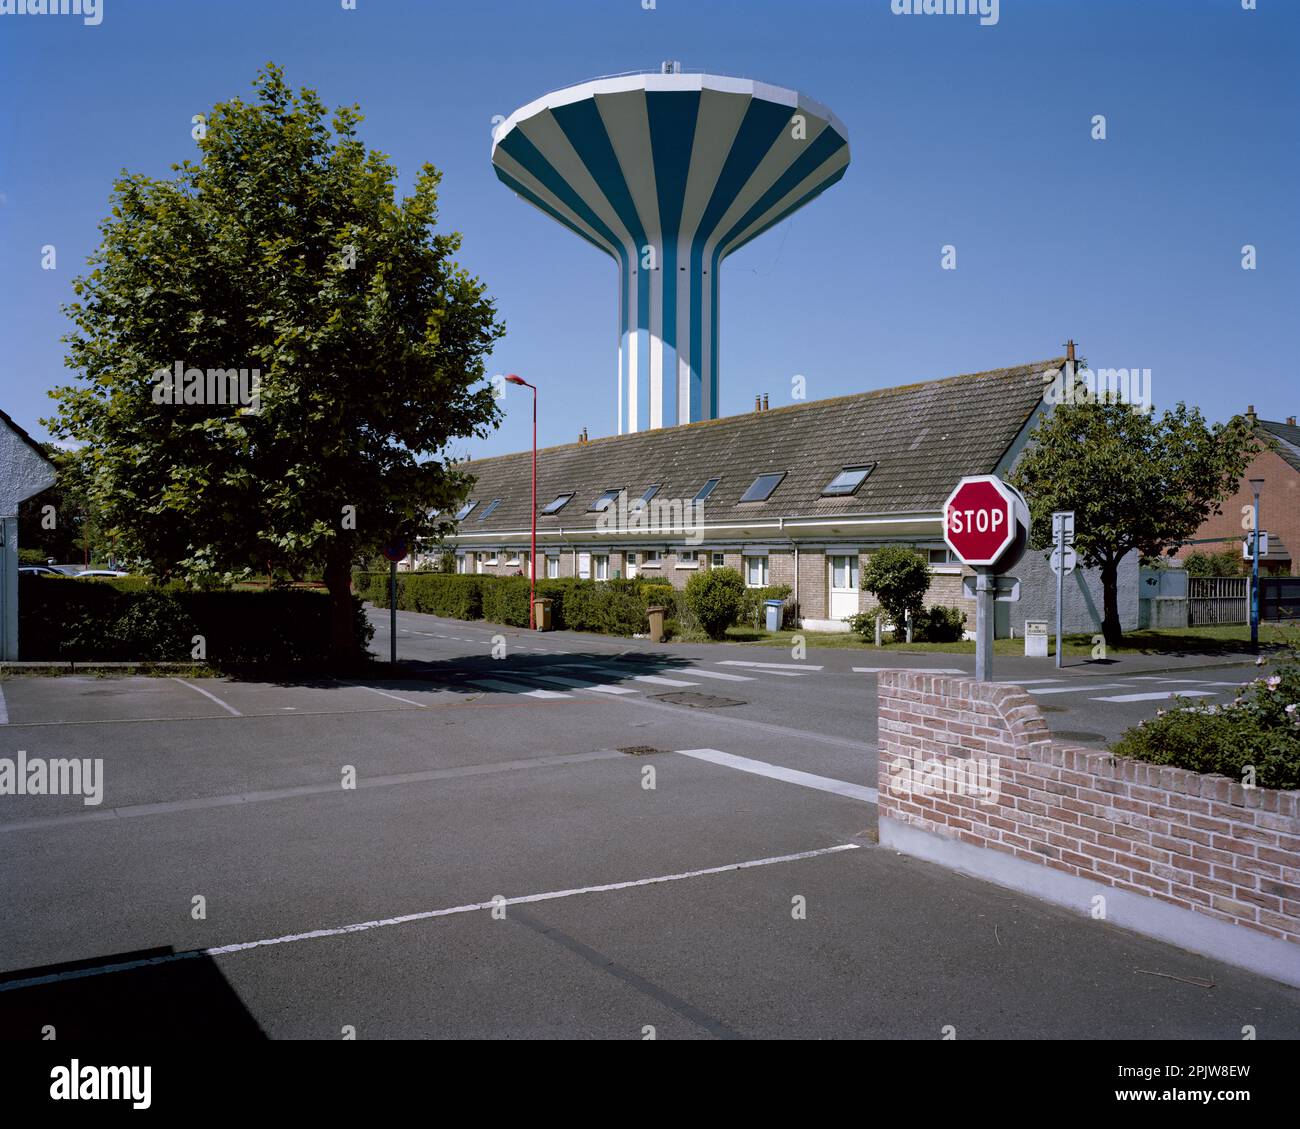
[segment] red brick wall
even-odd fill
[[[1044,718],[1031,697],[1018,686],[894,671],[879,676],[880,816],[1117,888],[1121,888],[1300,945],[1300,793],[1243,787],[1231,779],[1119,758],[1105,751],[1052,742]],[[926,766],[947,759],[976,779],[977,766],[997,788],[982,796],[967,787],[907,787],[908,775],[924,784]]]
[[[1240,551],[1247,532],[1242,524],[1243,506],[1253,507],[1253,492],[1249,484],[1249,478],[1261,478],[1265,480],[1261,495],[1261,527],[1280,539],[1291,557],[1290,574],[1300,576],[1300,474],[1274,452],[1266,451],[1256,456],[1242,477],[1238,491],[1223,503],[1222,512],[1209,518],[1192,536],[1196,539],[1225,537],[1232,539],[1226,542],[1183,546],[1176,555],[1181,560],[1193,552],[1216,553],[1229,549]],[[1285,571],[1285,569],[1269,567],[1268,571]]]

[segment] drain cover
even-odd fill
[[[653,747],[645,745],[633,745],[635,746],[621,747],[617,751],[632,756],[644,756],[662,753],[664,751]]]
[[[652,696],[657,700],[693,708],[712,709],[736,706],[746,704],[743,700],[695,692],[671,692]]]

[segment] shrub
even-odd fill
[[[724,638],[727,630],[736,620],[741,608],[745,592],[744,582],[739,572],[729,567],[698,572],[691,577],[686,586],[686,601],[702,629],[712,639]]]
[[[962,639],[967,618],[966,613],[957,608],[940,605],[934,605],[914,619],[914,639],[925,642],[940,643],[954,642]]]
[[[792,590],[786,583],[759,588],[745,588],[742,596],[741,608],[738,614],[738,622],[756,628],[761,628],[765,625],[766,613],[765,601],[769,599],[782,599],[785,603],[782,615],[782,627],[794,618],[795,609],[790,597]]]
[[[117,601],[125,607],[107,630],[107,642],[112,650],[128,660],[181,661],[191,658],[194,635],[199,634],[191,618],[173,593],[160,589],[142,591],[130,598]]]
[[[563,624],[567,629],[625,636],[630,636],[648,629],[646,612],[647,602],[639,581],[623,578],[600,582],[577,582],[568,589],[563,598]]]
[[[887,618],[901,631],[909,612],[915,621],[922,614],[924,597],[929,587],[930,577],[927,561],[913,548],[901,546],[885,546],[872,553],[866,567],[862,570],[861,583],[863,590],[873,594]]]
[[[1189,577],[1229,577],[1242,575],[1245,570],[1240,548],[1235,550],[1229,549],[1214,553],[1194,552],[1188,555],[1184,562],[1184,567]]]
[[[1272,676],[1245,684],[1233,703],[1227,706],[1187,704],[1163,712],[1126,731],[1111,748],[1117,755],[1158,764],[1170,765],[1202,773],[1218,773],[1242,782],[1249,767],[1253,766],[1256,786],[1285,790],[1300,789],[1300,653],[1293,647],[1289,660]]]

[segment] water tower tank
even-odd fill
[[[718,417],[718,271],[721,260],[841,179],[850,160],[846,128],[828,108],[794,91],[747,79],[681,72],[676,64],[665,64],[662,71],[607,77],[552,92],[512,113],[495,131],[491,158],[498,177],[513,191],[614,258],[619,268],[618,429],[620,433]],[[541,288],[555,285],[543,270],[535,280]]]

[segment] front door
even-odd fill
[[[828,559],[829,583],[829,618],[833,620],[842,620],[859,612],[859,559],[857,554],[846,555],[830,555]]]

